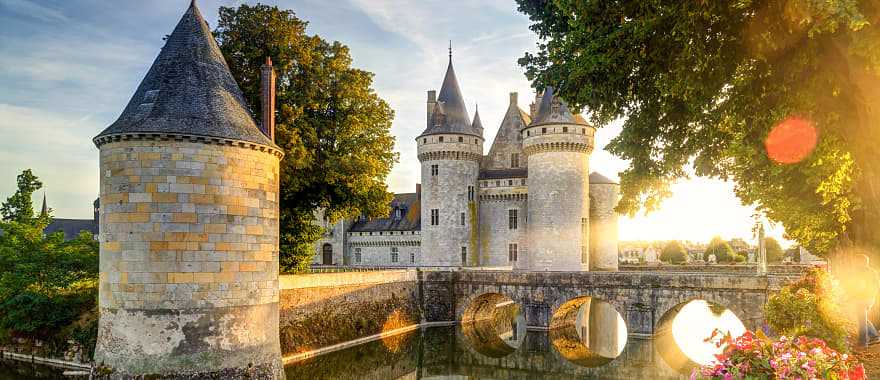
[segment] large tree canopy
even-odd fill
[[[669,192],[669,183],[688,174],[687,165],[698,175],[734,180],[736,194],[746,204],[754,204],[772,220],[781,222],[788,236],[815,252],[824,254],[846,240],[878,248],[880,240],[880,136],[880,8],[874,0],[737,0],[733,1],[625,0],[518,0],[520,10],[532,19],[532,29],[541,39],[536,54],[526,54],[520,61],[538,88],[552,84],[573,107],[586,110],[599,127],[624,117],[623,130],[606,149],[630,163],[621,174],[622,197],[617,210],[632,214],[643,208],[652,211]]]
[[[237,8],[221,7],[218,27],[214,33],[230,68],[250,105],[260,105],[260,67],[270,56],[278,76],[276,84],[276,143],[287,153],[281,164],[281,263],[285,270],[294,270],[309,265],[313,253],[312,243],[320,237],[321,229],[313,223],[315,210],[322,207],[329,222],[361,214],[376,216],[385,215],[391,198],[384,181],[398,157],[393,151],[394,139],[389,133],[394,111],[371,88],[373,74],[350,66],[352,61],[347,47],[339,42],[328,42],[317,36],[306,35],[305,30],[307,23],[297,18],[293,12],[259,4],[254,6],[242,5]],[[260,109],[255,107],[256,117],[260,119]]]

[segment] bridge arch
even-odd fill
[[[713,333],[716,328],[737,335],[745,332],[745,326],[736,309],[743,310],[741,306],[735,303],[725,304],[715,301],[699,298],[690,298],[667,309],[660,317],[654,333],[656,350],[667,365],[679,373],[687,375],[698,365],[708,364],[720,350],[711,342],[705,342]],[[674,330],[674,323],[680,316],[685,319],[679,322],[679,328],[684,325],[688,326],[686,330]],[[683,311],[690,315],[682,315]]]
[[[622,353],[627,342],[627,327],[619,308],[599,297],[582,295],[569,299],[556,308],[550,318],[549,325],[550,330],[549,337],[552,344],[563,358],[574,364],[585,367],[597,367],[609,363]]]
[[[514,352],[523,343],[526,332],[526,325],[520,305],[509,297],[500,293],[488,292],[475,296],[467,303],[460,319],[461,323],[461,333],[469,343],[469,347],[480,354],[494,358],[501,358]]]

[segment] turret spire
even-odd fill
[[[41,212],[40,216],[43,217],[47,216],[48,214],[47,200],[46,198],[45,191],[43,195],[43,196]]]
[[[445,76],[440,90],[436,100],[437,104],[435,107],[432,118],[428,123],[428,127],[422,134],[451,133],[459,133],[482,136],[481,132],[473,129],[456,76],[451,58],[451,40],[450,42],[450,56]],[[439,119],[437,119],[438,112],[442,113]]]

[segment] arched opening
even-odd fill
[[[567,360],[575,364],[586,367],[597,367],[607,364],[619,356],[623,351],[627,341],[627,330],[625,322],[613,305],[603,300],[587,296],[581,296],[568,301],[558,308],[554,313],[550,322],[550,340],[558,352]]]
[[[707,341],[716,329],[723,334],[730,333],[734,338],[742,335],[746,330],[742,322],[733,312],[722,305],[704,300],[692,300],[677,305],[665,313],[661,318],[655,333],[655,348],[668,366],[682,374],[689,374],[693,368],[713,362],[716,354],[721,353],[722,348],[717,347],[715,343],[720,337]]]
[[[332,265],[333,263],[333,249],[331,244],[327,243],[325,243],[322,247],[322,261],[323,265]]]
[[[468,341],[473,349],[479,353],[494,358],[499,358],[510,354],[520,347],[525,337],[526,331],[525,321],[521,311],[521,307],[508,297],[498,293],[488,293],[477,297],[469,303],[463,314],[461,324],[462,333]]]

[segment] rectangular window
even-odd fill
[[[545,134],[546,134],[547,130],[546,128],[542,128],[541,130],[543,131],[540,133]]]
[[[439,166],[436,164],[432,165],[431,166],[431,176],[437,176],[439,172]]]
[[[466,265],[467,261],[467,247],[461,247],[461,263],[462,265]]]
[[[391,247],[391,262],[396,263],[399,261],[399,254],[398,247]]]
[[[501,185],[501,181],[500,180],[496,180],[495,182],[495,186],[498,187],[502,186]]]
[[[518,210],[514,209],[510,209],[512,210],[508,210],[509,214],[509,229],[514,230],[518,228]]]
[[[463,142],[463,137],[459,136],[458,138],[458,142],[460,143]]]
[[[465,225],[466,220],[466,216],[464,212],[463,211],[460,215],[460,225],[463,226]]]
[[[513,186],[513,182],[515,181],[511,180],[508,180],[508,186]]]
[[[442,136],[439,137],[439,142],[443,142],[444,141],[444,137]]]
[[[581,262],[583,263],[587,263],[588,261],[588,254],[587,247],[585,246],[581,246]]]
[[[439,225],[439,210],[437,209],[431,209],[431,217],[430,224],[433,225]]]
[[[415,262],[415,254],[416,253],[412,252],[410,254],[410,262],[413,263]]]
[[[518,261],[517,260],[518,248],[518,244],[514,243],[510,243],[512,244],[509,244],[509,261],[512,262]]]
[[[563,127],[563,132],[566,133],[568,132],[568,127]]]
[[[581,218],[581,232],[583,241],[587,241],[585,240],[588,239],[589,235],[589,222],[588,218]]]
[[[361,248],[355,248],[354,250],[355,262],[357,263],[361,263],[362,258],[361,253]]]
[[[474,201],[475,195],[475,190],[474,186],[468,186],[468,201]]]
[[[519,167],[519,157],[518,153],[515,153],[511,154],[511,167],[515,168],[518,167]]]
[[[526,179],[521,179],[521,185],[524,186],[526,185]]]

